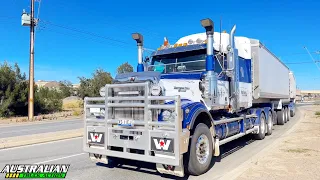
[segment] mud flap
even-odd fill
[[[92,161],[98,163],[108,164],[108,160],[107,156],[103,155],[96,154],[90,153],[89,152],[89,156]]]
[[[214,156],[217,157],[220,155],[220,149],[219,138],[216,138],[214,142]]]
[[[183,155],[181,155],[180,158],[180,165],[182,166],[174,166],[162,164],[158,164],[158,162],[156,165],[157,171],[162,174],[167,174],[174,175],[180,177],[184,177],[185,175],[184,170],[183,159]]]

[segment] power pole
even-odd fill
[[[34,0],[31,0],[31,15],[30,34],[30,53],[29,78],[29,89],[28,108],[28,118],[29,120],[33,120],[34,116],[34,28],[35,24],[34,13]]]

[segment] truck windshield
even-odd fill
[[[198,72],[205,71],[206,67],[206,49],[202,49],[202,50],[193,51],[178,53],[170,54],[155,56],[152,59],[151,64],[148,68],[149,71],[156,71],[164,73],[185,72]],[[216,71],[220,72],[222,70],[221,69],[220,65],[216,62]]]

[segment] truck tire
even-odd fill
[[[289,119],[288,114],[288,108],[286,107],[284,107],[285,119],[285,123],[289,122],[288,121],[288,117]]]
[[[294,117],[295,113],[295,111],[294,110],[290,110],[290,117]]]
[[[282,110],[278,111],[277,112],[277,116],[278,120],[277,118],[277,124],[280,125],[284,125],[285,121],[285,113],[283,108]]]
[[[276,125],[277,123],[277,112],[273,110],[272,111],[273,115],[272,113],[273,117],[273,124]]]
[[[261,113],[260,118],[259,132],[258,134],[254,134],[254,138],[258,140],[263,140],[265,138],[266,130],[266,118],[264,113]]]
[[[271,135],[272,134],[273,126],[273,115],[271,110],[268,114],[267,125],[267,134],[265,135]]]
[[[290,121],[290,116],[291,118],[290,111],[291,111],[289,107],[287,107],[287,122]]]
[[[211,163],[213,148],[212,136],[208,126],[202,123],[199,123],[196,127],[191,139],[189,149],[187,156],[188,156],[187,169],[188,173],[192,175],[200,175],[206,172],[209,168]]]

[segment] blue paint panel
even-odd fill
[[[201,110],[207,111],[207,109],[205,105],[199,102],[193,102],[195,103],[191,103],[183,107],[182,106],[183,112],[183,118],[184,116],[182,127],[185,128],[189,125],[194,117],[194,115],[199,111],[203,111]],[[188,108],[190,110],[188,114],[185,113],[185,109],[187,109]]]
[[[213,55],[207,55],[206,58],[206,71],[211,71],[215,70],[215,57],[214,59]]]
[[[142,64],[138,64],[137,67],[137,72],[143,72],[144,70],[144,65]]]
[[[295,109],[295,103],[294,102],[290,102],[288,106],[290,111],[294,111]]]
[[[193,118],[193,117],[197,112],[198,111],[203,111],[201,110],[207,111],[207,109],[205,105],[200,102],[194,102],[190,100],[186,99],[181,99],[181,106],[183,113],[183,115],[182,128],[186,128],[191,122]],[[162,119],[161,112],[158,116],[158,121],[162,121]],[[174,104],[174,101],[168,101],[170,102],[166,102],[165,104]],[[186,115],[185,111],[188,107],[189,111],[188,115],[187,113]]]
[[[238,60],[239,58],[239,80],[240,82],[251,83],[252,78],[251,77],[251,60],[249,59],[244,59],[239,57]]]

